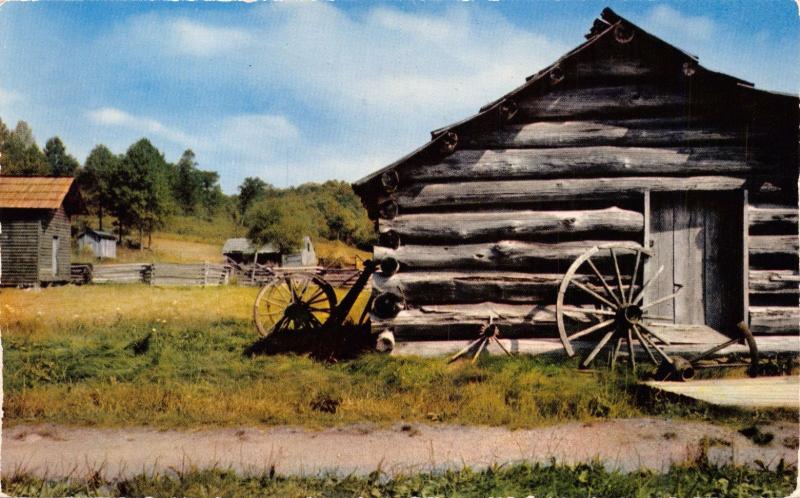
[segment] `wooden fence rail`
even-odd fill
[[[240,264],[229,261],[225,263],[190,263],[186,264],[164,263],[101,264],[75,263],[71,265],[71,282],[77,284],[102,283],[143,283],[153,285],[201,286],[224,285],[232,284],[250,286],[260,286],[283,273],[291,271],[303,271],[319,275],[335,287],[349,287],[354,283],[361,271],[355,268],[328,269],[316,267],[300,268],[289,268],[271,267],[264,265]]]

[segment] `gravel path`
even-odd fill
[[[98,469],[106,479],[145,472],[218,466],[247,473],[267,470],[273,467],[280,474],[311,474],[331,470],[341,473],[368,473],[380,468],[390,474],[467,466],[480,468],[492,463],[527,461],[575,463],[600,458],[608,468],[628,471],[644,467],[664,472],[670,464],[695,459],[705,439],[711,461],[718,463],[752,464],[757,460],[773,466],[781,459],[796,465],[798,425],[783,423],[762,427],[762,432],[774,433],[774,440],[766,446],[757,446],[734,429],[702,423],[643,418],[605,421],[588,424],[574,423],[537,429],[512,431],[503,428],[417,425],[378,429],[355,427],[317,431],[287,427],[271,428],[211,429],[192,431],[162,431],[145,428],[106,429],[51,426],[17,426],[4,430],[2,436],[2,473],[7,475],[20,470],[50,477],[83,476]]]

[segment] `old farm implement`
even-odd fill
[[[669,354],[666,350],[672,343],[663,333],[664,325],[673,321],[673,316],[659,316],[655,311],[660,304],[673,302],[683,289],[678,285],[659,296],[657,281],[664,271],[663,265],[645,279],[645,268],[652,268],[653,253],[645,249],[618,245],[608,245],[589,249],[575,260],[567,270],[559,287],[556,304],[556,317],[559,336],[568,356],[576,355],[574,344],[579,340],[592,346],[579,365],[584,368],[589,367],[603,349],[610,349],[610,365],[614,367],[624,344],[627,349],[628,362],[632,369],[636,366],[635,342],[643,349],[647,357],[658,369],[657,377],[684,380],[692,379],[696,369],[713,368],[747,367],[750,376],[758,375],[758,353],[755,340],[744,321],[737,326],[730,339],[688,358]],[[727,358],[714,358],[718,353],[735,344],[746,345],[748,353],[746,357],[732,361]],[[604,275],[593,260],[602,255],[607,271],[613,274],[610,279]]]
[[[686,327],[673,325],[673,316],[657,315],[658,307],[675,300],[682,290],[679,285],[660,296],[657,291],[664,287],[656,284],[665,267],[654,268],[652,251],[629,245],[604,245],[591,248],[574,260],[563,275],[555,300],[556,324],[563,348],[569,357],[583,352],[580,364],[582,368],[590,367],[604,350],[613,369],[621,356],[625,356],[630,367],[635,370],[637,353],[642,354],[656,367],[658,379],[690,380],[698,369],[744,367],[752,377],[759,373],[759,356],[754,338],[744,323],[730,331],[729,338],[687,358],[675,354],[672,342]],[[350,315],[377,266],[371,261],[366,261],[357,279],[341,300],[337,299],[336,289],[320,275],[308,272],[288,272],[277,275],[258,291],[253,310],[255,326],[262,340],[281,338],[299,341],[301,350],[316,349],[322,341],[363,345],[370,341],[373,348],[376,340],[370,332],[369,312],[372,306],[371,296],[356,317]],[[471,356],[474,361],[491,343],[507,354],[512,354],[502,341],[503,316],[491,316],[477,332],[477,337],[450,359]],[[706,326],[693,326],[715,339],[722,336]],[[732,356],[724,354],[726,349],[737,344],[744,345]]]
[[[271,338],[288,343],[296,349],[314,350],[319,353],[326,348],[325,354],[335,354],[348,339],[347,334],[356,334],[356,341],[350,341],[352,349],[360,349],[354,343],[361,344],[371,336],[368,329],[368,317],[372,301],[370,297],[356,320],[351,319],[350,314],[359,296],[364,289],[375,269],[374,263],[368,260],[363,262],[363,269],[342,299],[338,301],[335,288],[321,276],[310,272],[286,272],[275,276],[259,290],[253,308],[253,317],[256,328],[263,341]]]

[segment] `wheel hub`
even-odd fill
[[[619,308],[616,318],[618,324],[623,325],[637,325],[643,316],[643,310],[639,305],[633,304],[626,304]]]
[[[310,311],[307,306],[302,303],[291,303],[286,309],[284,313],[287,319],[293,320],[295,324],[296,323],[305,323],[309,321],[312,315]]]

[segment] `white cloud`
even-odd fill
[[[330,3],[275,3],[255,5],[248,18],[228,16],[193,18],[145,15],[130,19],[105,37],[106,44],[125,50],[125,60],[161,85],[171,85],[174,93],[183,88],[209,88],[208,101],[224,102],[231,94],[252,95],[252,107],[237,117],[209,120],[213,123],[191,131],[214,156],[209,162],[237,170],[222,175],[227,191],[244,168],[250,173],[270,168],[308,172],[309,177],[292,177],[292,181],[322,180],[326,178],[356,179],[410,151],[429,138],[428,132],[477,112],[480,107],[523,83],[524,78],[556,60],[571,47],[514,25],[493,11],[453,6],[437,15],[404,12],[387,7],[375,7],[357,14],[346,13]],[[157,128],[150,119],[123,120],[144,128]],[[201,149],[197,142],[190,145],[196,150]]]
[[[87,112],[87,115],[92,123],[98,125],[122,128],[144,135],[153,135],[170,141],[183,147],[190,147],[196,151],[211,154],[222,153],[236,161],[247,162],[269,161],[282,151],[295,145],[300,135],[298,128],[282,115],[264,114],[245,114],[228,116],[212,122],[190,134],[176,128],[170,128],[155,119],[137,116],[114,107],[104,107]]]
[[[228,137],[236,141],[261,141],[284,140],[292,140],[298,138],[300,134],[298,128],[283,116],[279,115],[266,115],[248,114],[235,116],[227,118],[223,121],[223,136]]]
[[[713,20],[704,16],[688,16],[667,5],[658,5],[651,10],[648,16],[649,23],[664,29],[674,32],[676,31],[686,37],[704,40],[710,39],[716,28],[716,26]]]
[[[122,110],[112,107],[103,107],[87,112],[89,118],[93,123],[101,125],[119,127],[144,134],[152,134],[166,139],[177,144],[189,146],[197,142],[196,138],[177,129],[167,127],[158,121],[153,119],[135,116]]]
[[[176,52],[197,56],[210,56],[227,53],[229,51],[245,47],[251,42],[251,36],[248,32],[239,29],[220,27],[203,24],[186,19],[178,19],[171,22],[166,26],[168,37],[172,47]]]

